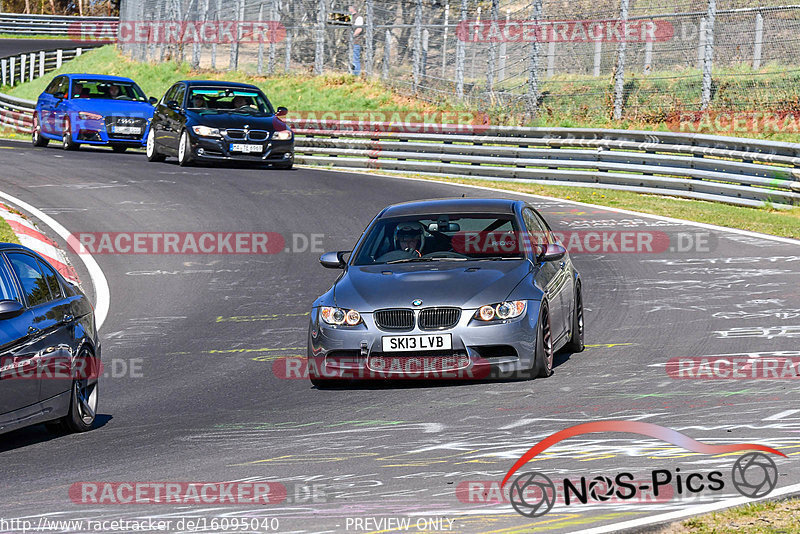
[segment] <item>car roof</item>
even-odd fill
[[[524,203],[523,201],[510,199],[466,198],[454,198],[450,199],[438,199],[407,202],[393,205],[386,208],[380,214],[379,218],[413,215],[422,215],[444,213],[481,213],[504,214],[514,214],[517,206]]]
[[[251,84],[247,84],[238,82],[233,82],[214,80],[184,80],[178,83],[183,83],[190,87],[195,87],[199,86],[208,87],[235,87],[253,89],[258,87]]]
[[[129,78],[117,76],[105,75],[86,73],[71,73],[63,75],[71,79],[78,78],[89,78],[97,80],[110,81],[122,81],[133,82],[133,80]]]

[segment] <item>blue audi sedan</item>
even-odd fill
[[[44,147],[52,140],[62,141],[65,150],[77,150],[81,144],[109,146],[116,152],[123,152],[130,147],[143,147],[153,115],[155,98],[148,99],[140,87],[130,78],[90,74],[64,74],[54,78],[38,99],[33,118],[32,140],[33,146]]]

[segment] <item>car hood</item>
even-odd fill
[[[463,308],[477,308],[484,305],[503,301],[530,271],[531,264],[525,260],[507,261],[453,262],[362,266],[349,266],[347,273],[334,285],[334,297],[336,305],[368,312],[378,309],[394,307],[412,307],[412,300],[422,299],[422,307],[437,306],[455,306]]]
[[[146,102],[91,99],[72,99],[69,106],[75,111],[84,111],[98,113],[107,116],[111,115],[118,116],[145,118],[152,118],[154,111],[153,106]]]
[[[278,131],[287,129],[285,122],[274,116],[259,116],[247,115],[239,113],[199,113],[192,111],[187,111],[187,115],[197,124],[217,128],[243,128],[247,125],[252,131],[257,129],[271,131],[273,130]]]

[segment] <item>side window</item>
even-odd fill
[[[7,255],[10,262],[19,279],[28,304],[31,307],[45,303],[51,300],[51,296],[47,281],[39,269],[38,263],[36,259],[28,254],[20,253],[8,253]]]
[[[165,105],[167,101],[173,100],[178,87],[178,85],[174,85],[166,92],[163,98],[161,103]]]
[[[40,270],[44,275],[53,300],[57,300],[63,298],[64,296],[59,283],[58,278],[55,272],[50,266],[39,261],[38,263]]]
[[[185,93],[185,88],[183,85],[179,85],[174,98],[173,99],[177,101],[179,106],[183,108],[183,104]]]
[[[0,267],[0,300],[15,300],[19,302],[22,302],[18,293],[13,277],[6,266],[4,261]]]
[[[526,227],[531,238],[531,244],[536,245],[549,244],[549,240],[547,227],[544,224],[531,209],[525,208],[523,211],[523,217]]]
[[[66,77],[61,77],[61,80],[57,88],[56,87],[56,92],[61,92],[65,95],[68,95],[69,91],[69,79]]]
[[[55,93],[61,82],[62,78],[60,77],[55,77],[50,83],[45,90],[46,93],[51,94],[51,95]]]

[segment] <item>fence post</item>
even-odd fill
[[[421,74],[421,78],[424,80],[427,76],[427,64],[429,48],[429,38],[430,34],[427,28],[423,30],[422,45],[422,51]]]
[[[287,31],[285,43],[285,60],[284,69],[287,74],[291,70],[291,61],[292,39],[292,33],[287,27]]]
[[[645,45],[645,55],[644,74],[645,76],[650,74],[652,66],[653,42],[650,40],[648,40]]]
[[[36,55],[35,53],[31,53],[29,57],[29,81],[33,80],[35,76],[35,65]]]
[[[474,43],[479,41],[479,35],[481,23],[482,7],[478,5],[477,10],[477,17],[475,27],[474,25],[475,32],[474,36],[470,40]],[[471,56],[471,71],[470,76],[474,84],[475,78],[475,70],[477,49],[477,45],[473,44],[471,48],[472,53]]]
[[[594,47],[594,57],[593,74],[595,78],[600,76],[602,56],[602,39],[596,39]]]
[[[45,71],[46,55],[45,51],[40,51],[39,56],[39,77],[43,77],[45,75]]]
[[[272,31],[270,31],[269,55],[268,72],[271,76],[275,72],[276,54],[277,53],[276,44]],[[276,4],[276,0],[271,0],[270,7],[270,11],[269,15],[271,24],[273,24],[277,21],[278,17]],[[263,8],[263,3],[260,7]]]
[[[19,79],[20,83],[24,83],[25,79],[24,80],[26,68],[26,57],[23,53],[19,56],[20,60],[20,75]]]
[[[351,18],[351,25],[347,31],[348,37],[348,73],[353,75],[355,71],[354,57],[355,35],[354,36],[355,28],[355,19]]]
[[[10,86],[14,87],[15,81],[15,57],[11,57],[9,58],[10,64]]]
[[[317,75],[321,75],[323,71],[324,55],[325,26],[326,22],[326,4],[325,0],[319,0],[317,15],[317,25],[315,37],[315,56],[314,73]]]
[[[543,13],[542,0],[533,0],[531,17],[534,25],[534,38],[531,43],[530,60],[527,99],[527,111],[530,116],[535,116],[539,103],[539,81],[540,77],[539,70],[539,66],[540,44],[538,39],[539,31],[539,24],[542,18]]]
[[[754,53],[753,66],[753,70],[758,70],[761,64],[763,37],[763,17],[760,12],[756,14],[755,31]]]
[[[76,48],[76,52],[75,57],[82,55],[83,49],[81,47],[77,47],[79,48]]]
[[[57,49],[56,52],[56,69],[60,69],[62,65],[63,61],[63,50],[61,49]]]
[[[626,46],[626,39],[621,39],[618,44],[617,55],[617,62],[615,72],[614,101],[613,117],[616,121],[621,119],[623,110],[623,101],[625,68]],[[620,19],[623,27],[627,28],[628,16],[628,12],[629,0],[621,0],[620,5]]]
[[[367,0],[366,5],[366,31],[364,36],[365,58],[364,72],[367,77],[371,77],[374,70],[374,0]]]
[[[211,69],[217,70],[216,69],[217,46],[216,39],[212,42],[211,49]],[[221,4],[222,0],[217,0],[216,4],[215,15],[217,23],[219,24],[221,11]]]
[[[413,69],[413,89],[414,93],[418,92],[420,85],[421,66],[422,44],[422,0],[416,0],[414,27]]]
[[[231,45],[229,63],[229,70],[234,71],[238,69],[239,49],[241,37],[241,23],[243,18],[244,6],[244,0],[237,0],[235,7],[235,13],[236,29],[233,42]]]
[[[494,92],[495,73],[497,53],[497,44],[492,36],[499,35],[498,21],[499,17],[499,0],[492,0],[491,9],[491,15],[489,34],[489,56],[487,66],[487,91],[490,93]]]
[[[2,84],[3,86],[7,85],[7,81],[8,83],[6,68],[7,70],[7,59],[4,58],[0,60],[0,67],[2,70]]]
[[[706,17],[702,17],[700,23],[698,43],[697,56],[697,68],[702,71],[705,54],[706,32]]]
[[[384,53],[382,69],[382,77],[384,80],[388,79],[389,73],[389,68],[391,57],[391,32],[387,29],[385,33]]]
[[[507,43],[505,38],[503,37],[500,44],[499,59],[499,66],[497,79],[500,81],[504,80],[506,77],[507,47]],[[505,25],[506,30],[510,19],[510,9],[506,9]]]
[[[444,30],[442,48],[442,59],[441,76],[444,80],[446,73],[447,49],[448,40],[449,18],[450,6],[448,2],[445,7],[444,24]]]
[[[703,74],[702,91],[701,110],[706,110],[710,104],[711,98],[712,73],[713,61],[714,35],[714,28],[716,12],[716,0],[709,0],[706,27],[706,35],[705,52],[703,66]]]
[[[264,52],[263,39],[263,35],[262,38],[259,38],[258,50],[257,61],[257,74],[262,75],[263,73],[263,60]],[[263,3],[259,5],[259,12],[258,19],[259,23],[263,22]]]
[[[195,33],[192,44],[192,58],[191,63],[193,68],[199,68],[200,60],[200,40],[199,36]],[[187,22],[190,24],[195,24],[199,20],[203,20],[196,17],[194,17],[195,20]],[[206,11],[204,11],[203,17],[204,19]]]
[[[464,78],[465,58],[466,52],[465,48],[468,35],[468,29],[462,26],[462,29],[467,29],[466,34],[462,32],[462,35],[457,35],[456,48],[457,46],[456,59],[456,93],[459,100],[463,99],[464,95]],[[467,0],[461,0],[460,17],[460,24],[464,25],[467,17]]]

